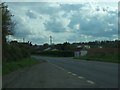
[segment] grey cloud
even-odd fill
[[[36,19],[36,15],[32,12],[29,10],[27,10],[26,14],[29,18],[34,19]]]
[[[46,28],[47,31],[50,31],[55,33],[64,32],[65,30],[65,28],[63,26],[61,22],[57,22],[56,19],[58,17],[54,18],[54,17],[50,20],[52,21],[49,21],[44,24]]]
[[[29,26],[28,28],[26,24],[25,26],[25,22],[24,24],[21,19],[19,17],[15,17],[16,21],[16,23],[14,35],[16,37],[22,37],[20,38],[25,37],[29,36],[27,35],[32,35],[32,34],[29,29]]]
[[[98,7],[97,6],[96,11],[100,11],[100,7]]]
[[[37,18],[35,14],[33,13],[41,14],[45,14],[51,16],[50,21],[46,21],[44,24],[46,31],[44,32],[48,33],[50,31],[54,34],[60,33],[64,33],[66,30],[63,25],[61,21],[60,23],[61,19],[59,22],[55,19],[60,19],[57,13],[61,11],[65,11],[65,14],[60,18],[64,17],[65,19],[65,17],[70,19],[70,22],[68,26],[69,28],[67,29],[71,28],[70,30],[71,35],[69,37],[65,37],[65,40],[72,41],[76,40],[80,40],[80,37],[81,35],[86,36],[93,36],[94,38],[98,38],[102,37],[107,38],[111,38],[113,34],[114,35],[117,35],[118,31],[117,26],[118,24],[117,19],[117,15],[120,16],[116,11],[113,11],[105,10],[109,15],[104,16],[100,19],[101,16],[100,15],[92,16],[87,15],[87,17],[85,17],[84,17],[86,13],[83,12],[85,12],[83,7],[86,7],[86,4],[62,4],[58,7],[57,8],[53,7],[50,7],[48,3],[42,3],[44,2],[37,3],[33,3],[34,2],[30,3],[15,3],[10,4],[11,8],[11,9],[15,9],[15,7],[17,7],[16,10],[18,10],[21,8],[23,8],[23,10],[29,10],[26,12],[27,11],[23,11],[29,18],[31,22],[32,20]],[[16,18],[17,22],[18,20],[18,24],[16,27],[15,36],[18,37],[25,37],[31,40],[35,43],[43,43],[48,40],[44,39],[46,38],[41,38],[37,36],[36,38],[29,37],[27,36],[33,35],[30,30],[32,29],[29,27],[30,23],[27,25],[27,23],[22,21],[22,20],[17,17]],[[77,24],[80,24],[80,28],[81,29],[77,30],[73,27]],[[77,11],[71,15],[70,11]],[[99,11],[100,9],[100,7],[96,8],[96,11]],[[113,24],[113,26],[108,26],[108,23]],[[106,28],[106,30],[113,29],[110,31],[105,31]],[[78,10],[81,10],[79,14],[79,12],[77,13]],[[87,21],[87,19],[88,17],[89,21]],[[19,11],[15,11],[18,12],[19,15]],[[70,18],[68,17],[66,16],[70,16]],[[34,26],[33,24],[33,28],[35,28]],[[25,15],[24,14],[20,14],[23,15]],[[20,16],[23,17],[25,16]],[[29,11],[30,9],[31,11]],[[31,12],[32,10],[33,12]],[[17,16],[16,14],[15,16]],[[60,35],[59,37],[61,37]],[[88,12],[89,14],[89,11]],[[33,31],[34,33],[34,30]],[[42,36],[42,33],[41,34]],[[84,37],[83,38],[84,40]]]
[[[118,13],[118,17],[120,17],[120,10]]]
[[[79,34],[92,35],[94,37],[101,37],[99,36],[104,37],[110,37],[114,34],[117,34],[118,31],[117,26],[117,18],[112,16],[112,15],[104,17],[103,16],[104,19],[103,20],[98,18],[100,16],[96,16],[88,17],[90,19],[89,23],[85,18],[82,18],[82,15],[76,14],[71,18],[71,21],[69,25],[70,28],[74,29],[74,24],[75,26],[78,22],[80,25],[80,30],[74,31],[77,35],[77,32]],[[108,32],[103,31],[106,29],[112,29],[112,31],[106,31]],[[108,26],[108,23],[112,23],[114,25],[112,26]]]
[[[117,12],[115,11],[108,11],[108,13],[113,14],[117,14]]]
[[[61,6],[61,10],[62,9],[68,12],[73,11],[77,11],[83,7],[85,7],[86,4],[62,4]]]
[[[58,12],[63,10],[67,12],[73,11],[77,11],[83,7],[85,7],[86,4],[60,4],[60,6],[56,8],[54,7],[50,7],[48,3],[48,6],[47,4],[44,6],[41,4],[43,3],[39,3],[40,6],[43,6],[43,7],[34,7],[30,8],[33,9],[38,12],[41,13],[45,14],[44,13],[46,14],[53,15]]]
[[[35,2],[31,4],[32,3],[27,3],[32,6],[29,7],[29,9],[36,11],[37,13],[46,14],[52,15],[52,14],[56,13],[61,9],[59,8],[52,7],[48,4],[50,3],[44,2],[38,2],[40,3],[36,2],[38,3]],[[34,7],[33,5],[34,3]]]
[[[37,37],[35,38],[28,38],[26,39],[33,41],[31,42],[35,44],[36,42],[40,44],[43,43],[47,43],[49,41],[43,38]]]
[[[32,35],[32,33],[28,30],[30,29],[24,26],[23,25],[22,28],[21,26],[20,25],[16,26],[17,29],[15,31],[15,32],[14,36],[19,37],[23,38],[21,37],[27,37],[28,35]],[[20,28],[17,27],[20,27]]]

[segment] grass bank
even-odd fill
[[[120,57],[120,56],[117,55],[119,54],[102,54],[98,53],[100,54],[97,53],[96,54],[83,56],[78,57],[74,57],[74,59],[82,60],[95,61],[107,62],[116,63],[120,63],[120,59],[119,61]]]
[[[3,63],[2,68],[2,74],[4,75],[9,74],[9,73],[19,69],[22,68],[31,66],[35,64],[38,64],[40,62],[38,61],[33,58],[26,58],[24,59],[23,59],[16,61],[9,62]]]

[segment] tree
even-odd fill
[[[46,43],[44,44],[43,45],[44,50],[45,49],[49,47],[49,45],[50,44]]]
[[[8,9],[8,6],[4,4],[6,3],[0,3],[0,14],[2,17],[2,49],[3,53],[2,51],[3,55],[3,56],[4,61],[7,57],[7,54],[9,50],[8,44],[7,44],[6,40],[6,36],[9,35],[13,35],[14,31],[15,22],[12,20],[13,15],[11,13]]]
[[[64,42],[61,48],[63,49],[61,50],[70,50],[70,43],[68,42]]]
[[[5,5],[5,3],[1,3],[0,6],[0,10],[2,14],[2,42],[4,46],[6,43],[6,36],[9,35],[13,35],[15,23],[12,19],[13,15],[11,13],[8,9],[8,7],[9,6]]]

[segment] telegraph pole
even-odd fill
[[[52,45],[52,36],[50,36],[50,45]]]
[[[25,42],[25,38],[23,38],[23,44]]]

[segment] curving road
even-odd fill
[[[95,84],[99,87],[104,88],[117,88],[118,86],[118,64],[112,63],[100,62],[96,61],[92,61],[78,60],[72,59],[72,57],[67,58],[61,57],[57,58],[59,57],[51,57],[35,56],[31,56],[38,59],[41,59],[46,60],[50,63],[64,70],[70,71],[68,72],[71,73],[74,75],[80,76],[78,77],[80,78],[84,78],[90,83]]]

